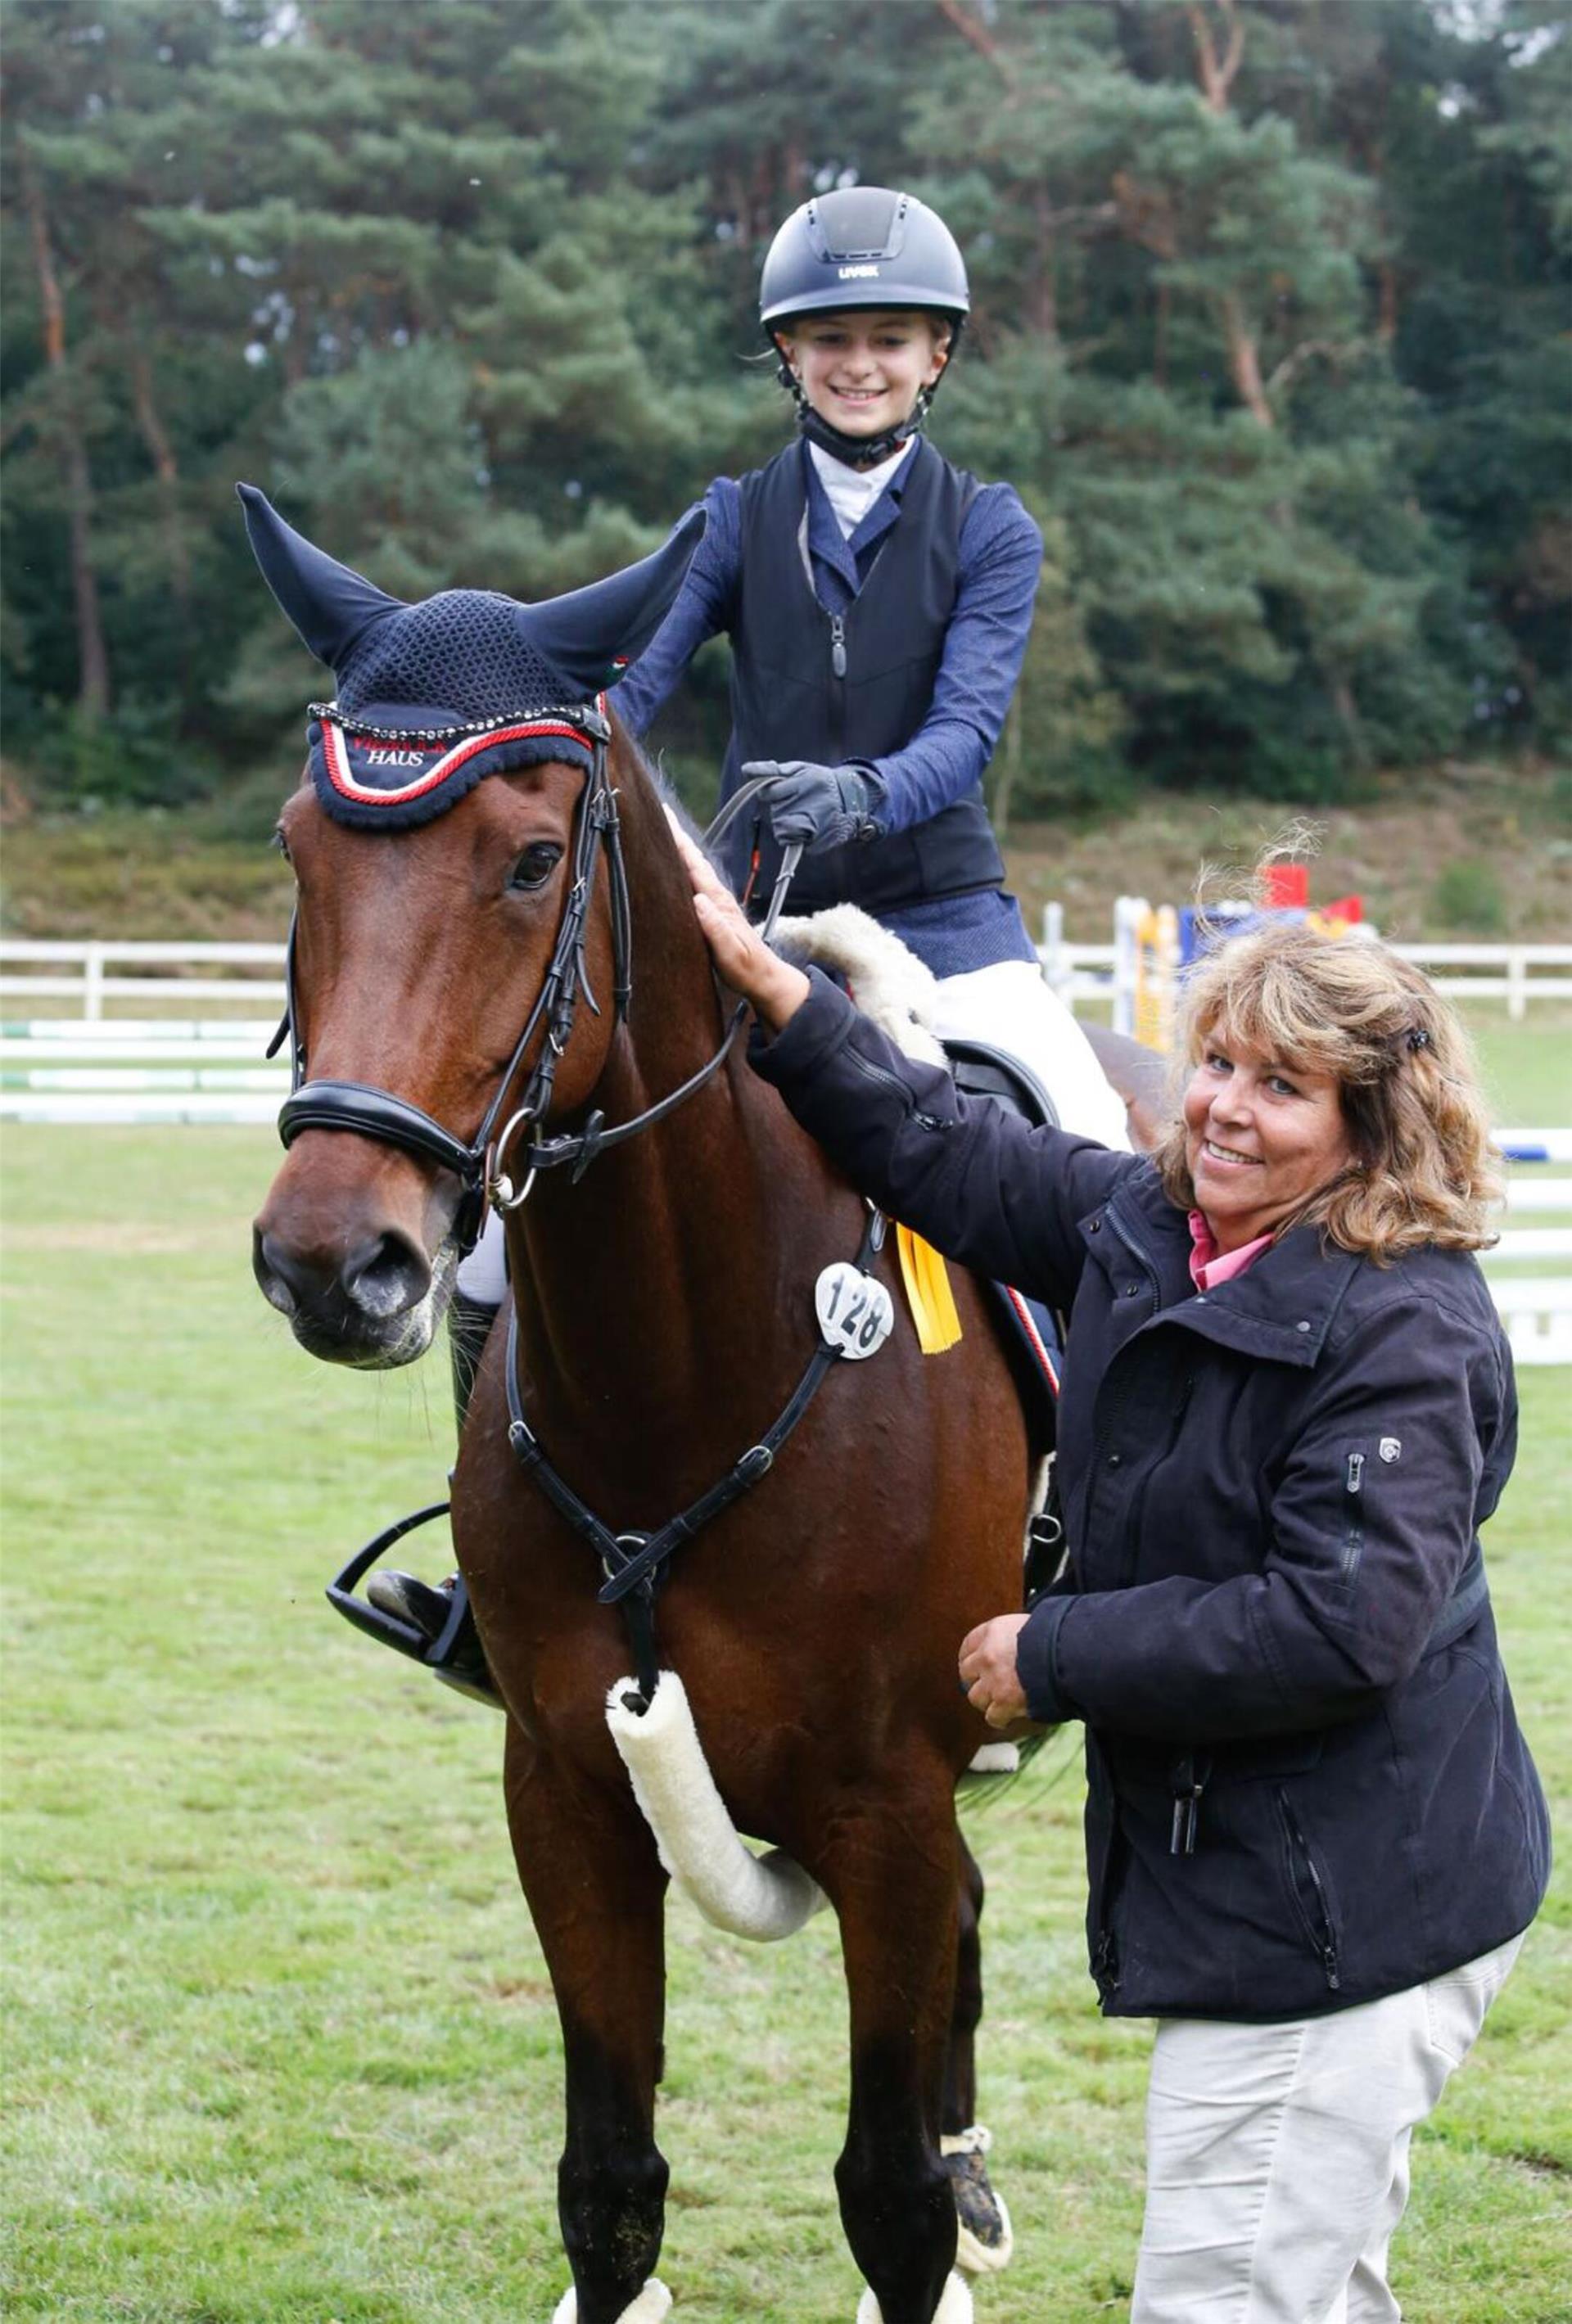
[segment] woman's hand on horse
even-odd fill
[[[668,808],[670,827],[694,889],[696,914],[720,974],[731,987],[748,1000],[770,1029],[779,1032],[809,996],[810,988],[808,976],[772,952],[748,921],[740,906]]]
[[[1031,1717],[1016,1668],[1017,1640],[1029,1617],[1022,1613],[997,1617],[973,1628],[962,1642],[958,1658],[959,1679],[973,1707],[982,1713],[990,1728],[1006,1730]]]

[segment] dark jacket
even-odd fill
[[[1476,1538],[1512,1465],[1517,1410],[1509,1350],[1473,1257],[1425,1249],[1383,1269],[1292,1229],[1242,1277],[1200,1295],[1188,1277],[1189,1228],[1149,1163],[957,1100],[948,1075],[904,1058],[817,974],[812,998],[754,1062],[858,1186],[957,1259],[1047,1297],[1071,1314],[1058,1448],[1068,1569],[1022,1633],[1017,1665],[1034,1717],[1087,1723],[1089,1919],[1092,1967],[1107,2012],[1269,2019],[1310,2015],[1375,1998],[1455,1969],[1527,1926],[1549,1875],[1549,1819],[1501,1665]]]

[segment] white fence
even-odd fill
[[[44,1000],[78,1001],[83,1018],[93,1022],[105,1018],[106,1001],[236,1003],[282,1011],[284,997],[285,945],[280,943],[69,941],[0,938],[0,999],[10,1003]],[[111,974],[117,964],[141,973]]]
[[[1521,1021],[1530,1001],[1572,1001],[1572,974],[1554,972],[1572,972],[1572,945],[1438,943],[1394,944],[1392,950],[1428,971],[1438,989],[1460,1001],[1505,1000],[1510,1019]],[[1069,943],[1062,937],[1063,906],[1050,902],[1044,908],[1040,954],[1047,979],[1068,1002],[1096,1001],[1110,1007],[1115,1028],[1131,1031],[1136,987],[1133,925],[1148,911],[1144,899],[1121,898],[1115,905],[1115,940],[1111,944]]]
[[[0,938],[0,1002],[70,1001],[89,1022],[106,1019],[108,1004],[230,1004],[277,1010],[282,1007],[285,947],[280,943],[65,941]],[[1572,973],[1571,945],[1434,944],[1398,945],[1393,949],[1431,973],[1438,988],[1461,1000],[1505,999],[1509,1018],[1521,1019],[1530,1001],[1572,1001]],[[1115,1022],[1126,1022],[1133,994],[1133,973],[1117,934],[1113,943],[1069,943],[1062,937],[1063,907],[1052,902],[1044,908],[1040,955],[1048,980],[1068,1001],[1092,1001],[1113,1006]]]

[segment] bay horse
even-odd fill
[[[656,2278],[668,2172],[653,2135],[662,2052],[664,1867],[608,1728],[607,1699],[641,1710],[630,1660],[680,1673],[708,1768],[735,1828],[785,1852],[837,1914],[850,2006],[850,2118],[835,2173],[846,2236],[868,2287],[858,2318],[910,2324],[970,2318],[939,2133],[971,2123],[981,1886],[957,1828],[956,1781],[987,1732],[957,1684],[956,1648],[973,1624],[1019,1602],[1032,1451],[1011,1371],[972,1281],[955,1282],[962,1341],[942,1358],[920,1353],[888,1245],[871,1250],[868,1207],[749,1068],[712,972],[657,779],[589,685],[652,631],[692,547],[689,538],[612,582],[542,607],[466,591],[404,609],[287,528],[260,494],[242,487],[254,547],[279,602],[339,678],[339,702],[315,706],[311,761],[279,825],[298,885],[289,1011],[301,1082],[280,1122],[289,1148],[254,1224],[257,1281],[313,1355],[372,1369],[412,1361],[432,1341],[483,1184],[505,1212],[511,1298],[485,1348],[452,1485],[452,1539],[506,1719],[503,1775],[512,1845],[560,2012],[567,2085],[559,2217],[573,2281],[559,2324],[647,2324],[670,2304]],[[851,1260],[885,1285],[896,1325],[871,1359],[837,1362],[748,1486],[624,1600],[659,1622],[639,1655],[609,1591],[652,1529],[707,1495],[789,1410],[816,1343],[815,1282]],[[548,671],[534,696],[464,716],[482,600]],[[615,1547],[602,1565],[571,1511],[588,1507]],[[538,1491],[518,1456],[531,1444],[567,1498]]]

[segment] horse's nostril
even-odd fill
[[[254,1228],[253,1243],[253,1267],[254,1277],[269,1304],[286,1316],[292,1316],[300,1308],[302,1298],[309,1296],[311,1286],[309,1271],[293,1259],[287,1247],[275,1237]]]
[[[386,1231],[351,1253],[342,1270],[343,1289],[347,1299],[366,1315],[384,1322],[418,1305],[430,1290],[431,1277],[429,1264],[414,1246],[396,1232]]]

